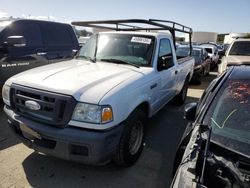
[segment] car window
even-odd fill
[[[167,58],[170,57],[171,59],[171,60],[167,62],[171,65],[169,66],[174,66],[172,51],[171,46],[169,39],[161,39],[160,41],[160,45],[159,49],[158,58],[167,57]]]
[[[167,56],[168,55],[172,55],[172,52],[170,42],[168,39],[161,39],[160,44],[159,53],[159,57]]]
[[[1,42],[5,42],[9,36],[22,36],[25,38],[27,47],[42,46],[41,34],[39,26],[37,23],[28,22],[24,21],[17,21],[8,26],[4,31],[3,29],[3,33],[1,36]]]
[[[206,48],[204,49],[208,52],[206,53],[213,53],[213,52],[212,48]]]
[[[67,26],[62,24],[52,23],[41,23],[41,27],[43,39],[46,45],[51,46],[63,46],[61,45],[68,46],[72,46],[73,44],[72,38]]]
[[[210,108],[205,120],[206,124],[212,125],[212,140],[232,149],[249,156],[250,154],[250,80],[234,80],[227,80],[222,87],[216,96]]]
[[[230,55],[244,55],[249,56],[250,54],[250,41],[237,41],[236,43],[235,41],[231,48],[229,54]]]
[[[189,56],[190,52],[190,48],[186,47],[178,47],[176,51],[176,55],[180,57],[184,57]]]

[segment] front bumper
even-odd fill
[[[123,129],[123,125],[120,125],[108,130],[102,131],[96,131],[85,129],[72,127],[68,126],[64,128],[58,128],[48,125],[36,122],[23,117],[16,114],[7,106],[5,106],[4,109],[8,117],[8,121],[11,129],[20,140],[27,146],[39,152],[43,153],[67,160],[79,162],[87,164],[101,164],[106,162],[110,160],[115,151],[120,139],[121,134]]]

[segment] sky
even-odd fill
[[[131,0],[91,0],[87,1],[81,0],[39,0],[1,0],[0,5],[0,18],[10,16],[17,17],[45,19],[62,22],[81,21],[112,19],[130,19],[134,18],[143,19],[148,19],[152,18],[157,19],[161,19],[174,21],[190,27],[195,31],[203,31],[223,33],[240,32],[250,32],[250,0],[143,0],[139,1]]]

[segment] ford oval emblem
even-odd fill
[[[41,109],[41,105],[40,107],[39,103],[35,102],[37,101],[28,100],[26,102],[25,100],[25,105],[28,109],[37,111]]]

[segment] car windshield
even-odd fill
[[[234,43],[231,48],[229,54],[230,55],[236,55],[249,56],[250,54],[250,41],[237,41],[239,42],[234,42]]]
[[[193,49],[192,52],[192,56],[196,58],[202,57],[201,56],[201,50],[197,49]]]
[[[190,48],[188,47],[178,47],[176,51],[176,55],[180,57],[184,57],[189,56],[190,52]]]
[[[212,127],[212,135],[211,139],[212,141],[238,152],[246,156],[250,156],[250,79],[245,79],[238,80],[232,79],[225,82],[212,104],[206,117],[208,122]]]
[[[212,48],[206,48],[204,49],[208,52],[206,53],[211,53],[209,54],[213,53],[212,50]]]
[[[155,40],[153,36],[136,35],[130,34],[98,34],[100,35],[95,35],[89,39],[83,48],[79,52],[77,58],[86,57],[99,61],[103,61],[111,63],[123,63],[127,62],[127,64],[133,64],[137,66],[150,66],[154,47],[154,40]]]

